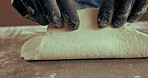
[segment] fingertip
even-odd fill
[[[121,27],[122,26],[126,23],[127,19],[127,15],[125,14],[126,15],[122,14],[124,15],[115,15],[112,20],[111,25],[112,27],[117,28]]]
[[[110,23],[103,22],[99,20],[98,21],[98,27],[101,28],[106,28],[109,24]]]
[[[54,15],[56,16],[52,15],[53,18],[50,17],[48,18],[50,22],[51,20],[51,22],[55,28],[60,28],[64,27],[63,24],[64,26],[64,22],[61,16],[59,15],[61,14],[59,14]]]
[[[118,21],[114,22],[112,22],[111,25],[112,27],[117,28],[122,27],[124,24],[124,22]]]
[[[77,30],[79,27],[79,22],[76,22],[72,24],[68,24],[70,30]]]
[[[66,22],[67,25],[70,30],[77,30],[79,27],[79,21],[78,12],[77,14],[76,8],[74,4],[74,0],[57,0],[57,3],[61,12],[62,16],[63,17],[65,22]]]
[[[52,23],[55,28],[63,28],[64,27],[62,22],[54,22],[56,23]]]
[[[100,28],[106,28],[108,25],[104,23],[101,23],[97,26]]]

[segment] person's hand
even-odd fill
[[[55,28],[59,28],[63,27],[64,21],[65,21],[67,25],[70,28],[68,29],[74,30],[78,29],[79,25],[79,20],[77,12],[75,7],[74,4],[73,0],[14,0],[12,4],[12,5],[22,16],[32,20],[33,21],[34,21],[42,25],[52,24]]]
[[[103,28],[108,26],[109,25],[110,25],[116,28],[119,27],[123,26],[125,22],[126,23],[127,22],[132,23],[138,20],[140,17],[141,16],[145,13],[148,7],[148,0],[103,0],[103,2],[100,9],[98,17],[98,24],[100,28]]]

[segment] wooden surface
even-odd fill
[[[103,59],[83,60],[71,60],[53,61],[38,61],[26,62],[24,59],[20,58],[20,49],[24,42],[33,37],[39,35],[43,35],[46,30],[46,27],[36,26],[34,27],[5,27],[0,27],[0,74],[0,78],[148,78],[148,58],[134,59]],[[139,24],[139,26],[137,27],[130,27],[136,29],[143,31],[148,34],[148,22],[145,24]]]

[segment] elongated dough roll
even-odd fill
[[[131,29],[127,27],[128,24],[120,28],[115,29],[111,27],[108,27],[103,29],[99,29],[97,26],[97,21],[98,9],[86,9],[82,10],[79,10],[78,12],[80,19],[80,27],[78,30],[74,31],[69,31],[66,26],[62,29],[56,29],[51,26],[48,27],[47,32],[44,36],[35,37],[26,42],[22,47],[21,52],[21,57],[22,57],[26,60],[45,60],[74,59],[81,59],[100,58],[127,58],[144,57],[148,57],[148,35],[140,32],[136,30]]]

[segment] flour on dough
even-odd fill
[[[81,59],[100,58],[127,58],[144,57],[148,57],[148,35],[140,32],[136,30],[133,30],[127,27],[128,24],[120,28],[115,29],[111,27],[108,27],[103,29],[99,29],[97,26],[97,21],[98,9],[86,9],[82,10],[79,10],[78,12],[80,19],[80,27],[78,30],[74,31],[69,31],[66,27],[62,29],[56,29],[51,27],[53,26],[48,26],[47,33],[43,36],[36,37],[31,39],[25,43],[22,47],[21,52],[21,57],[22,57],[26,60],[48,60],[67,59]]]

